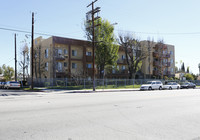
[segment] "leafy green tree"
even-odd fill
[[[103,78],[105,67],[109,65],[111,66],[115,66],[117,62],[118,56],[118,51],[119,47],[116,43],[116,40],[114,36],[114,27],[108,20],[104,20],[100,18],[96,22],[95,20],[95,25],[101,25],[97,27],[95,27],[95,62],[97,66],[100,78]],[[88,40],[92,41],[92,28],[88,28],[91,27],[91,22],[85,24],[85,26],[86,36]]]
[[[3,69],[0,67],[0,74],[4,73],[3,72]]]
[[[6,66],[5,63],[2,67],[3,73],[4,78],[8,81],[11,80],[14,75],[14,69],[12,67],[8,66]]]
[[[190,73],[188,73],[184,75],[186,78],[186,80],[194,80],[193,74],[192,76]]]

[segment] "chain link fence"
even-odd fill
[[[186,82],[190,82],[194,83],[198,86],[200,86],[200,81],[198,80],[191,81],[177,80],[169,80],[151,79],[95,79],[95,87],[96,89],[100,89],[119,88],[138,88],[143,84],[147,83],[149,81],[160,81],[164,84],[166,84],[168,82],[176,82],[180,84],[180,85]],[[55,79],[34,79],[34,87],[38,87],[53,88],[72,89],[92,89],[93,87],[93,81],[90,79],[70,79],[66,78],[62,79],[58,78],[60,79],[53,78]],[[28,82],[29,86],[31,81],[29,78]]]

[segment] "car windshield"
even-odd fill
[[[152,84],[152,82],[150,81],[148,82],[146,83],[148,84]]]
[[[185,83],[182,85],[189,85],[189,83]]]
[[[19,82],[15,82],[13,81],[9,83],[15,83],[19,84]]]
[[[165,85],[172,85],[172,83],[168,83]]]

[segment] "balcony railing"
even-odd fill
[[[167,46],[162,44],[158,44],[153,48],[157,50],[159,49],[160,50],[166,50],[167,48]]]
[[[58,55],[55,57],[57,61],[61,61],[65,60],[65,56],[61,55]]]
[[[153,52],[153,57],[159,58],[163,57],[164,58],[170,58],[170,54],[168,54],[170,53],[164,54],[161,52]]]
[[[169,71],[164,71],[163,74],[166,75],[171,75],[171,72]]]
[[[86,62],[92,62],[93,58],[92,56],[86,56]]]

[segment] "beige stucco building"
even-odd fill
[[[145,78],[160,78],[165,76],[170,77],[174,77],[175,75],[175,50],[173,45],[171,45],[160,43],[144,41],[141,41],[142,46],[146,48],[146,50],[148,53],[149,54],[146,59],[143,60],[142,66],[141,70],[144,75]]]
[[[92,44],[88,41],[73,39],[53,36],[46,39],[39,37],[34,40],[34,69],[33,73],[35,78],[71,78],[75,77],[86,78],[91,78],[93,73],[92,64]],[[143,61],[141,69],[136,75],[137,78],[152,78],[157,77],[166,76],[170,77],[175,75],[175,54],[173,45],[168,45],[164,44],[164,46],[159,46],[158,43],[153,42],[150,48],[147,41],[141,41],[142,46],[143,46],[145,51],[148,51],[149,56]],[[117,78],[126,79],[129,77],[129,73],[127,64],[125,56],[125,52],[123,48],[119,47],[117,64],[117,68],[114,68],[110,71],[105,71],[105,78]],[[96,76],[98,79],[97,70],[95,66]]]

